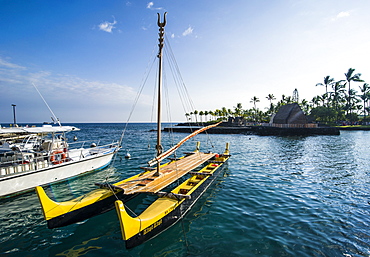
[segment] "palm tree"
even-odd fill
[[[370,94],[370,87],[368,83],[364,83],[362,87],[360,86],[361,93],[360,97],[363,101],[363,107],[364,119],[366,119],[366,103],[368,102]]]
[[[268,94],[268,96],[266,97],[269,102],[270,100],[270,105],[269,112],[272,113],[273,111],[274,110],[272,101],[275,100],[276,100],[276,99],[273,94]]]
[[[329,107],[329,102],[330,98],[328,93],[325,93],[321,96],[322,104],[325,108],[325,100],[327,104],[326,103],[326,107]]]
[[[221,110],[217,109],[216,109],[214,113],[215,116],[219,118],[217,118],[218,120],[221,116]]]
[[[356,69],[350,68],[349,69],[347,73],[345,73],[346,80],[348,84],[348,93],[347,104],[349,112],[351,112],[352,108],[351,97],[351,87],[350,85],[351,81],[360,82],[364,82],[364,81],[360,79],[361,73],[353,74],[355,70]]]
[[[228,115],[227,116],[229,117],[233,115],[233,111],[231,109],[227,109],[227,113]]]
[[[285,100],[286,104],[290,104],[293,103],[293,99],[292,96],[289,96],[285,98]]]
[[[330,76],[326,76],[325,78],[324,76],[324,83],[317,83],[316,86],[325,86],[326,91],[324,92],[328,93],[328,86],[329,86],[334,82],[334,78],[330,78]]]
[[[337,114],[337,122],[339,119],[339,106],[341,102],[343,102],[344,99],[343,99],[345,88],[344,90],[345,86],[342,84],[344,81],[343,79],[332,84],[333,93],[332,91],[331,93],[331,97],[332,105],[334,108]]]
[[[188,113],[185,114],[186,118],[187,122],[190,118],[189,119],[190,114]]]
[[[203,110],[202,112],[201,110],[199,113],[200,119],[201,124],[202,122],[202,117],[204,114]]]
[[[237,105],[238,106],[234,107],[234,117],[240,117],[242,113],[242,105],[241,103],[237,103]]]
[[[286,103],[285,104],[286,100],[285,101],[286,97],[284,94],[283,94],[281,98],[282,98],[280,101],[280,106],[283,105],[287,104]]]
[[[251,119],[248,117],[252,117],[253,114],[252,114],[251,110],[243,110],[243,112],[242,116],[246,119],[250,121]]]
[[[305,99],[304,98],[301,102],[301,105],[300,103],[303,112],[307,114],[309,111],[309,104],[307,100]]]
[[[322,97],[318,95],[318,96],[313,97],[311,101],[314,107],[316,105],[317,108],[322,100]]]
[[[257,121],[257,112],[256,103],[261,101],[259,99],[259,97],[258,99],[255,95],[253,98],[252,97],[250,102],[254,104],[253,113],[254,111],[254,121]]]
[[[211,117],[210,119],[212,120],[212,116],[216,116],[215,115],[213,111],[208,111],[208,112]]]
[[[205,119],[206,123],[208,121],[208,117],[209,113],[208,111],[204,111]]]
[[[357,94],[356,90],[352,89],[348,92],[350,94],[348,95],[347,96],[347,103],[345,107],[345,109],[347,112],[347,119],[351,120],[349,121],[353,121],[357,120],[357,114],[353,113],[352,114],[352,110],[357,110],[359,109],[357,104],[362,100],[360,100],[357,98]],[[349,101],[349,105],[348,103]]]
[[[226,120],[224,119],[228,116],[228,112],[226,108],[226,107],[222,107],[221,111],[222,117],[223,115],[223,120]]]
[[[196,110],[195,109],[193,113],[195,116],[196,123],[198,123],[197,119],[198,111]]]
[[[252,97],[250,103],[253,103],[254,105],[254,109],[256,109],[256,103],[261,101],[259,99],[259,97],[258,99],[255,95],[253,98]]]
[[[264,116],[262,111],[260,110],[255,110],[254,113],[254,120],[257,122],[261,122],[263,118],[263,116]]]

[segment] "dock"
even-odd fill
[[[272,136],[300,136],[323,135],[340,135],[340,129],[336,127],[328,127],[306,128],[285,128],[266,126],[218,126],[220,127],[215,127],[208,130],[207,131],[208,134],[242,134],[249,135]],[[168,127],[164,128],[164,131],[169,132],[188,133],[197,129],[199,127],[189,126],[177,126],[169,128]]]

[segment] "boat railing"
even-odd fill
[[[93,140],[86,140],[84,141],[68,142],[69,148],[82,148],[86,147],[87,144],[89,148],[96,147],[101,147],[108,146],[112,144],[118,144],[118,141],[113,141],[110,143],[104,143],[101,145],[102,142],[99,139],[97,142]]]
[[[119,147],[118,141],[112,141],[114,142],[108,144],[100,145],[91,144],[89,148],[85,148],[81,146],[84,146],[82,145],[78,147],[69,148],[68,155],[69,159],[75,161],[76,161],[92,156],[99,154],[104,154],[108,152],[112,152],[115,151],[111,149]],[[87,142],[86,140],[85,143]]]
[[[16,173],[25,172],[29,171],[36,170],[48,167],[50,165],[49,161],[47,157],[43,155],[36,155],[33,153],[18,153],[11,155],[9,154],[0,158],[0,176],[4,176],[9,175]]]

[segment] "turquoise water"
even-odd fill
[[[155,238],[131,250],[125,249],[115,211],[110,212],[67,227],[49,230],[43,218],[36,194],[32,192],[13,198],[0,200],[0,255],[15,256],[182,256],[370,256],[370,249],[370,189],[369,167],[370,131],[341,131],[341,136],[279,137],[264,137],[249,135],[198,135],[196,139],[202,142],[201,149],[223,152],[225,142],[229,142],[232,155],[224,172],[217,181],[198,202],[183,220]],[[131,176],[139,172],[138,166],[143,166],[154,155],[155,133],[148,131],[155,126],[149,124],[130,124],[124,138],[123,148],[110,168],[47,188],[48,195],[60,200],[69,199],[72,194],[78,195],[94,188],[94,182],[100,182],[106,179],[113,181]],[[119,139],[123,124],[76,124],[82,131],[74,132],[80,139],[107,140]],[[147,198],[139,197],[127,204],[133,210],[140,213],[149,203]],[[173,140],[166,134],[163,139],[165,148],[185,135],[175,133]],[[193,151],[195,144],[193,140],[183,146],[182,151]],[[128,150],[133,157],[128,160],[123,157]],[[75,134],[69,134],[70,139]]]

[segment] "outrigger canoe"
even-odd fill
[[[217,177],[223,168],[230,156],[229,151],[229,145],[228,142],[224,153],[220,155],[216,154],[212,154],[213,158],[209,160],[207,165],[197,172],[190,172],[190,177],[170,192],[155,192],[160,197],[152,203],[143,213],[136,217],[130,216],[127,212],[123,202],[119,200],[115,202],[117,214],[119,218],[122,236],[126,243],[126,248],[132,248],[154,237],[174,224],[182,218],[190,209]]]
[[[164,45],[164,27],[166,23],[165,12],[164,22],[160,22],[160,17],[158,13],[159,39],[159,52],[157,56],[159,60],[158,82],[157,133],[156,157],[148,162],[149,166],[143,173],[113,184],[97,184],[101,187],[88,194],[67,202],[59,203],[50,200],[40,186],[36,188],[42,207],[44,216],[48,223],[49,228],[64,226],[99,214],[111,210],[115,205],[119,217],[123,238],[126,242],[127,248],[131,248],[148,240],[169,227],[184,216],[215,179],[225,165],[230,156],[228,142],[223,154],[199,152],[199,142],[196,150],[179,159],[175,159],[161,166],[161,161],[173,154],[185,141],[204,131],[220,124],[221,122],[204,127],[193,132],[171,148],[164,152],[161,143],[161,109],[162,67],[162,49]],[[159,197],[141,214],[135,218],[127,214],[124,203],[139,194],[154,194]],[[171,191],[170,187],[175,185],[175,181],[182,184]],[[151,168],[154,164],[157,168]],[[185,179],[183,183],[179,182]]]
[[[145,180],[136,186],[132,187],[126,183],[116,186],[128,193],[145,193],[154,194],[159,197],[137,217],[130,216],[127,212],[124,203],[118,199],[115,203],[117,213],[119,218],[122,236],[126,243],[126,248],[132,248],[154,237],[174,224],[182,218],[191,208],[200,197],[215,180],[225,165],[230,156],[229,151],[229,145],[227,142],[225,152],[221,155],[214,153],[194,153],[193,156],[198,156],[204,162],[197,162],[198,159],[189,157],[178,162],[173,168],[168,166],[163,168],[160,165],[160,161],[177,148],[174,147],[164,153],[161,153],[160,114],[161,77],[162,59],[162,49],[164,45],[164,28],[166,24],[166,13],[164,13],[164,22],[160,22],[160,14],[158,14],[159,40],[159,52],[157,56],[159,60],[158,103],[157,157],[149,162],[149,166],[157,164],[157,170],[150,174],[147,174]],[[190,177],[169,192],[163,190],[171,190],[167,188],[165,188],[181,178],[186,178],[190,173]],[[203,163],[208,163],[204,167]],[[194,167],[190,167],[194,163]]]
[[[37,186],[36,190],[42,209],[43,214],[49,229],[65,226],[79,222],[111,210],[115,208],[114,202],[118,199],[123,202],[127,202],[143,191],[132,191],[133,188],[141,186],[155,171],[151,168],[143,168],[145,171],[129,178],[112,184],[100,183],[95,184],[100,187],[86,194],[71,200],[63,202],[58,202],[51,200],[41,186]],[[161,165],[161,169],[172,170],[177,171],[176,168],[179,164],[192,160],[192,164],[187,171],[193,169],[211,158],[211,155],[202,153],[199,150],[200,145],[198,141],[195,152],[184,153],[186,155],[178,159],[174,159],[166,163]],[[169,183],[164,183],[160,189],[166,186]],[[203,156],[209,157],[206,160]],[[199,133],[199,131],[197,131],[192,134]],[[178,178],[178,173],[175,177]]]

